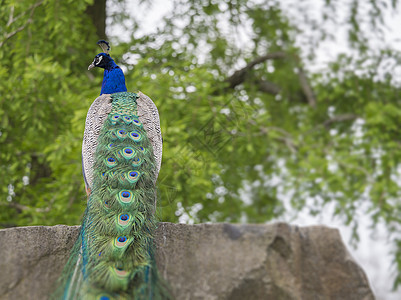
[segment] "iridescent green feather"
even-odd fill
[[[153,256],[153,236],[157,222],[155,215],[155,180],[156,176],[154,155],[151,144],[137,115],[136,94],[124,92],[112,94],[112,110],[102,128],[98,140],[95,157],[93,186],[85,213],[80,235],[75,245],[69,261],[64,270],[63,290],[59,290],[55,297],[61,299],[161,299],[169,298],[162,282],[158,275]]]

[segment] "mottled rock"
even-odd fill
[[[30,299],[34,300],[47,299],[49,294],[53,290],[54,283],[61,271],[68,257],[70,251],[79,231],[80,226],[67,226],[59,225],[57,226],[43,226],[21,227],[0,230],[0,299]]]
[[[340,299],[375,299],[364,271],[356,263],[346,249],[337,230],[322,226],[299,227],[281,223],[261,225],[208,224],[191,225],[160,223],[156,239],[158,264],[161,273],[169,283],[172,291],[178,300],[213,299]],[[46,299],[54,287],[54,283],[67,259],[71,248],[78,233],[79,226],[67,226],[59,225],[50,227],[43,226],[23,227],[0,230],[0,299]]]

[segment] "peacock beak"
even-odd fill
[[[94,68],[95,66],[94,62],[93,62],[88,66],[88,70],[90,70]]]

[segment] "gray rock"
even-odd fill
[[[281,223],[262,225],[207,224],[192,225],[161,223],[158,228],[156,241],[159,270],[170,285],[173,293],[178,300],[185,299],[307,299],[375,299],[364,271],[355,262],[346,249],[337,230],[321,226],[299,227]],[[67,259],[71,248],[78,233],[79,226],[67,226],[60,225],[49,227],[43,226],[23,227],[0,230],[0,299],[46,299],[54,287],[54,283]]]

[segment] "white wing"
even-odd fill
[[[93,179],[93,174],[94,156],[98,142],[97,140],[104,123],[112,108],[112,100],[109,94],[104,94],[95,99],[88,111],[86,119],[82,148],[82,166],[85,183],[87,190],[92,189]],[[138,116],[143,125],[149,139],[152,145],[156,163],[156,180],[160,170],[162,155],[162,140],[159,115],[157,108],[151,99],[147,96],[140,92],[138,92],[137,107]]]

